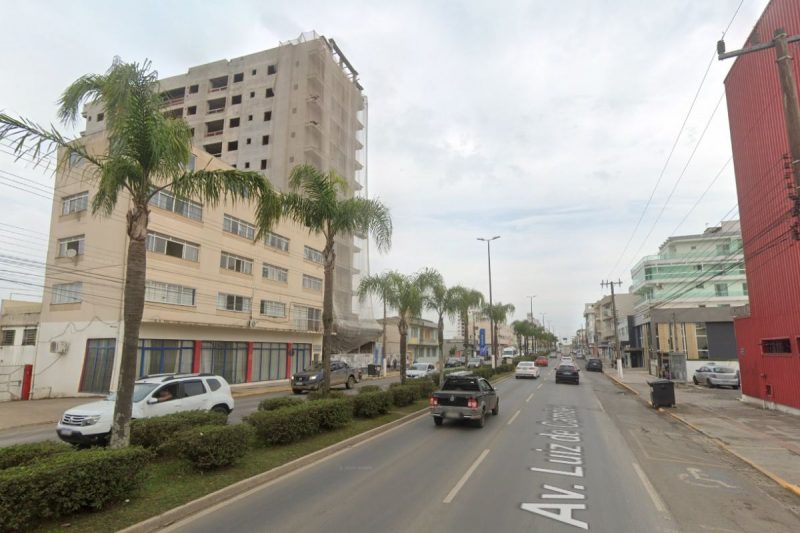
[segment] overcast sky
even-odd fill
[[[516,319],[529,311],[528,295],[535,295],[534,312],[565,337],[582,325],[583,304],[602,297],[601,279],[622,279],[624,291],[630,285],[630,269],[642,255],[652,254],[669,235],[696,233],[724,218],[738,218],[732,165],[726,168],[691,215],[686,215],[729,158],[731,152],[725,100],[708,123],[723,92],[723,78],[733,62],[714,62],[652,203],[625,254],[621,254],[652,191],[722,33],[741,0],[604,0],[307,2],[303,1],[174,1],[32,1],[3,3],[4,28],[0,35],[0,109],[44,122],[55,122],[56,99],[68,84],[84,73],[105,72],[115,54],[132,61],[150,58],[162,77],[185,72],[188,67],[271,48],[310,29],[335,39],[357,70],[369,100],[369,193],[391,206],[395,228],[391,253],[372,256],[372,272],[393,268],[409,274],[425,266],[439,269],[448,284],[464,284],[488,293],[486,246],[475,238],[501,235],[492,245],[493,299],[517,306]],[[0,253],[44,260],[51,205],[52,174],[0,154]],[[740,48],[768,0],[745,0],[726,37],[729,49]],[[16,284],[23,279],[0,270],[0,296],[30,294],[38,278],[23,278],[32,285]]]

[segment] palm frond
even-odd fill
[[[62,123],[69,124],[75,124],[80,114],[82,105],[86,102],[96,103],[101,96],[107,80],[105,76],[93,74],[89,74],[82,76],[68,86],[58,101],[59,108],[57,114]]]
[[[87,152],[85,147],[72,140],[65,138],[52,126],[48,129],[30,120],[23,118],[16,118],[0,112],[0,140],[6,140],[12,145],[12,149],[17,158],[25,157],[32,160],[36,165],[41,164],[52,156],[56,155],[59,149],[63,150],[62,162],[69,160],[72,154],[87,161],[98,167],[101,166],[99,158]]]

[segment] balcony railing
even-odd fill
[[[225,108],[223,107],[221,108],[209,109],[207,113],[208,114],[212,114],[221,113],[225,111]]]
[[[217,87],[209,87],[209,88],[208,92],[211,93],[218,92],[222,91],[227,90],[228,86],[226,84],[225,86]]]
[[[170,107],[176,105],[183,104],[186,98],[182,97],[176,97],[178,98],[174,98],[164,101],[163,105],[166,107]]]
[[[215,131],[210,131],[206,133],[206,137],[211,137],[218,136],[223,134],[223,130],[219,130]]]

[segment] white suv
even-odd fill
[[[220,412],[227,414],[233,410],[234,403],[229,384],[220,376],[209,374],[160,374],[145,377],[136,381],[133,396],[132,418],[146,418],[165,415],[184,411],[201,410]],[[106,443],[110,434],[116,397],[116,393],[112,393],[104,400],[88,403],[72,408],[65,412],[57,426],[57,433],[61,440],[73,444],[101,444]]]

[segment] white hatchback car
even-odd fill
[[[430,376],[436,372],[436,368],[434,364],[417,362],[417,363],[412,364],[406,372],[406,377],[411,379],[418,378],[424,378]]]
[[[515,371],[515,379],[524,378],[533,378],[535,379],[540,377],[540,371],[533,361],[522,361],[517,364]]]
[[[228,414],[234,409],[234,402],[229,384],[221,376],[210,374],[159,374],[145,377],[136,381],[134,385],[132,418],[147,418],[194,410],[214,411]],[[116,397],[116,393],[111,393],[103,400],[76,406],[66,411],[59,422],[56,429],[59,438],[68,443],[81,445],[106,443],[110,434]]]

